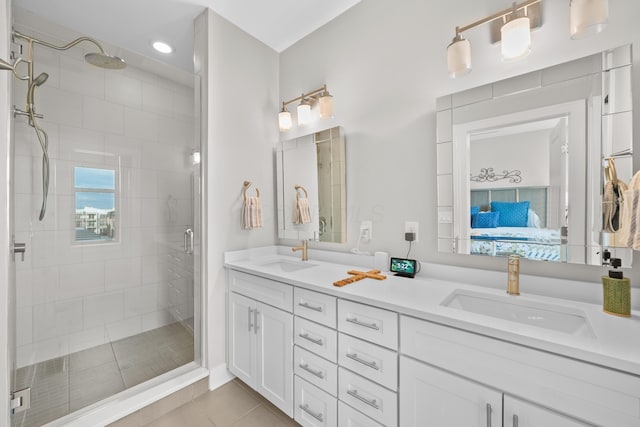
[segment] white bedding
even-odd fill
[[[483,237],[489,239],[498,239],[509,240],[509,238],[524,239],[528,241],[550,243],[559,243],[561,238],[559,229],[552,229],[528,227],[500,227],[496,228],[471,228],[471,237]]]

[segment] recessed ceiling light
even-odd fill
[[[156,41],[152,43],[153,48],[157,51],[161,53],[168,54],[173,52],[173,48],[168,44],[164,42],[160,41]]]

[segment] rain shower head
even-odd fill
[[[101,68],[110,69],[123,69],[127,66],[126,62],[122,59],[118,57],[109,55],[103,52],[93,52],[85,55],[85,61],[90,64]]]

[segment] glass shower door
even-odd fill
[[[198,246],[199,166],[196,155],[194,88],[130,65],[125,71],[102,70],[83,63],[81,51],[59,52],[40,46],[35,50],[35,74],[46,72],[49,77],[34,93],[40,126],[48,134],[49,190],[46,212],[42,221],[38,219],[42,203],[42,150],[28,118],[18,115],[14,120],[14,208],[16,241],[26,243],[25,260],[16,262],[16,356],[15,389],[31,388],[31,408],[12,416],[13,427],[40,426],[199,359],[199,317],[197,299]],[[14,79],[13,102],[21,109],[28,91],[27,83]],[[29,32],[30,22],[13,22],[17,30]]]

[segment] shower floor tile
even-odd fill
[[[113,395],[194,360],[193,335],[178,322],[169,325],[116,341],[91,348],[65,356],[20,368],[16,372],[16,390],[31,387],[31,409],[12,416],[12,427],[38,427],[74,411]]]

